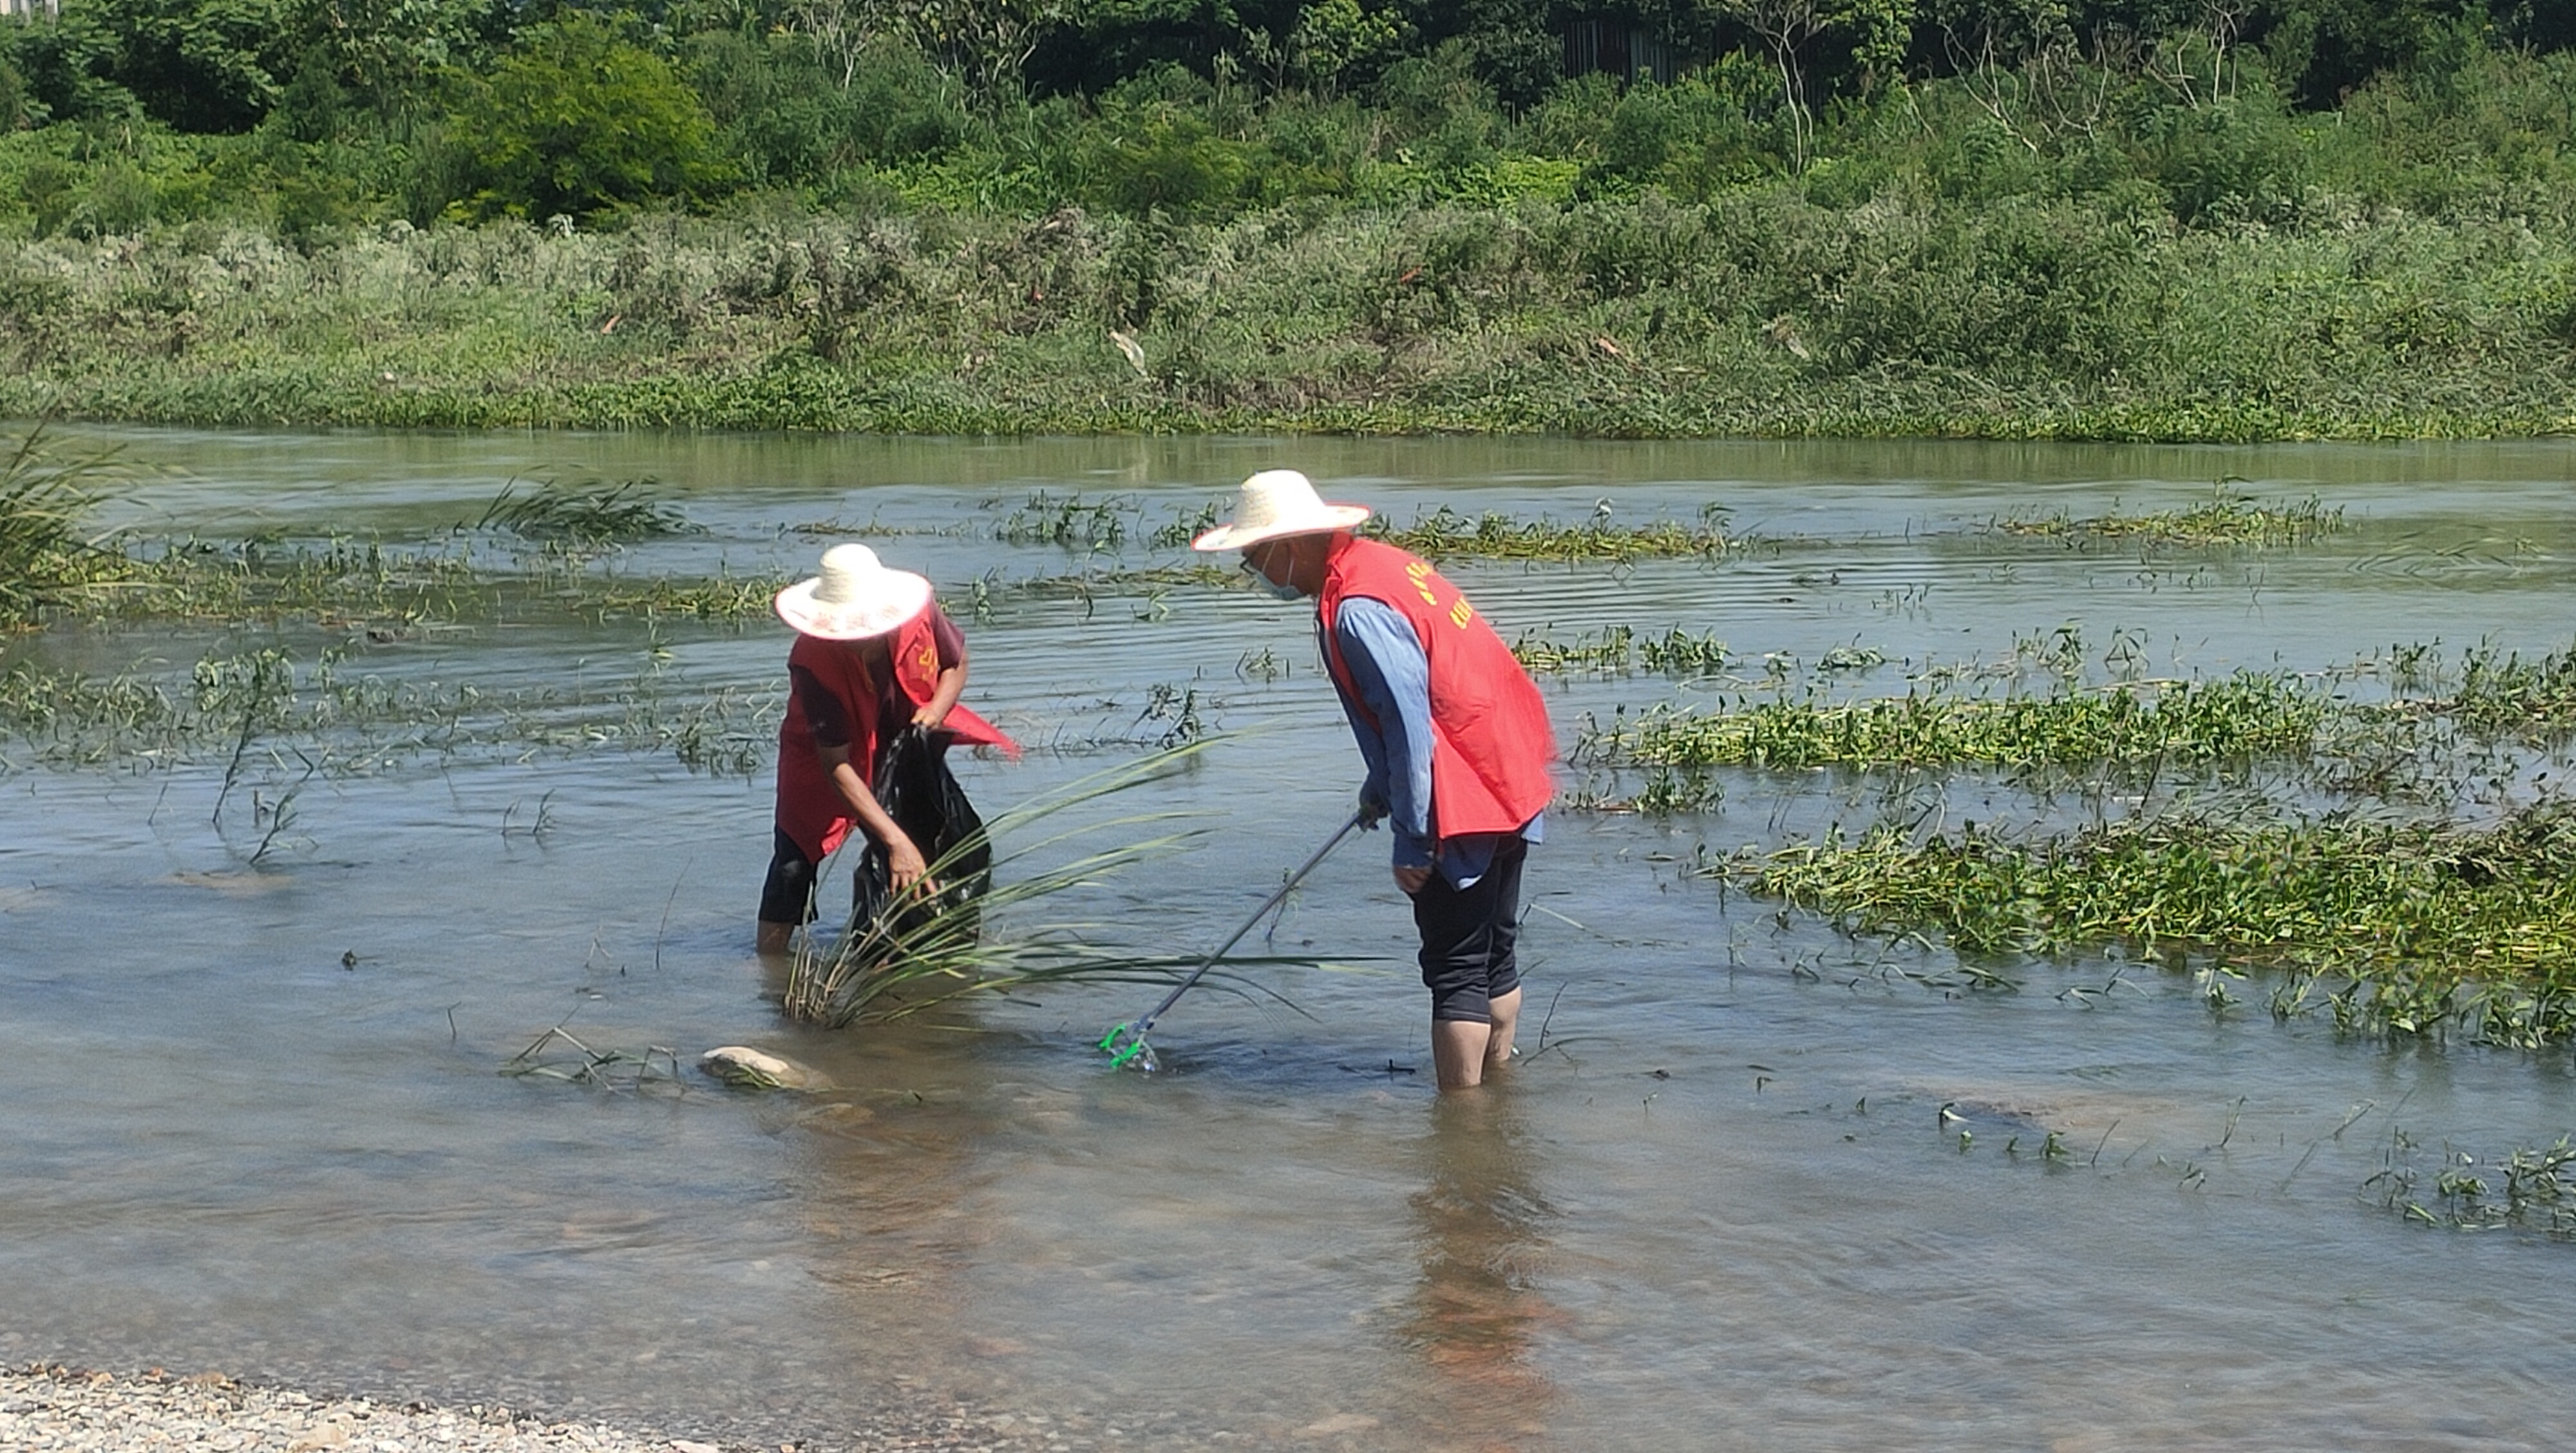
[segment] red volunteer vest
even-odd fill
[[[1437,837],[1517,830],[1546,807],[1554,792],[1548,769],[1556,750],[1543,696],[1508,648],[1458,591],[1425,561],[1383,542],[1354,537],[1331,561],[1317,602],[1328,669],[1345,700],[1368,719],[1339,648],[1334,626],[1343,599],[1359,595],[1382,601],[1406,618],[1422,645],[1429,665],[1430,703],[1434,732],[1432,824]]]
[[[818,753],[809,722],[792,696],[780,728],[775,823],[816,864],[838,847],[856,824]],[[839,701],[851,727],[850,761],[871,788],[878,743],[878,688],[857,657],[839,643],[800,635],[791,650],[788,664],[809,670]],[[895,680],[906,697],[916,705],[927,703],[935,692],[939,670],[938,648],[925,611],[896,631],[892,647]],[[998,746],[1016,756],[1018,745],[984,718],[960,704],[951,709],[941,729],[968,744]]]

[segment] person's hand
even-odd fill
[[[898,894],[908,891],[919,883],[924,893],[937,893],[937,884],[928,877],[926,863],[919,850],[908,837],[900,836],[886,845],[890,886]]]
[[[1392,869],[1394,879],[1399,888],[1409,896],[1417,895],[1428,882],[1432,871],[1429,867],[1399,867]]]
[[[1374,830],[1388,815],[1390,809],[1386,803],[1373,797],[1364,787],[1358,799],[1357,807],[1358,823],[1362,830]]]
[[[917,708],[911,719],[913,724],[927,731],[936,731],[942,727],[949,708],[928,704]]]

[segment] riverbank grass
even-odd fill
[[[613,233],[463,226],[349,228],[286,245],[256,226],[205,222],[117,237],[0,240],[0,415],[254,426],[812,429],[937,434],[1546,432],[1600,437],[1825,436],[2212,441],[2529,436],[2576,430],[2576,355],[2566,346],[2565,278],[2576,244],[2557,213],[2425,219],[2393,208],[2276,227],[2145,227],[2104,200],[2018,197],[1970,209],[1900,186],[1861,207],[1783,179],[1678,201],[1659,193],[1269,209],[1208,218],[946,209],[859,216],[748,211],[718,218],[631,216]],[[2233,531],[2240,521],[2175,519],[2173,530]]]

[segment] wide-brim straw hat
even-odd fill
[[[1258,472],[1242,482],[1233,521],[1196,536],[1191,548],[1209,552],[1242,549],[1265,540],[1304,534],[1325,533],[1352,528],[1370,517],[1371,511],[1363,505],[1329,504],[1320,499],[1311,481],[1300,471],[1283,469]]]
[[[834,546],[822,555],[821,574],[782,589],[773,600],[778,617],[802,634],[830,640],[862,639],[890,633],[915,617],[932,601],[932,586],[925,576],[884,567],[873,550],[863,544],[849,543]]]

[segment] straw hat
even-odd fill
[[[1265,540],[1296,535],[1331,532],[1351,528],[1370,517],[1371,511],[1366,506],[1323,503],[1310,480],[1298,471],[1281,469],[1258,472],[1241,483],[1234,521],[1201,534],[1191,542],[1194,550],[1211,552],[1242,549]]]
[[[919,614],[931,601],[932,588],[925,576],[884,567],[873,550],[863,544],[849,543],[833,546],[822,555],[821,574],[785,588],[773,600],[778,617],[802,634],[830,640],[862,639],[891,632]]]

